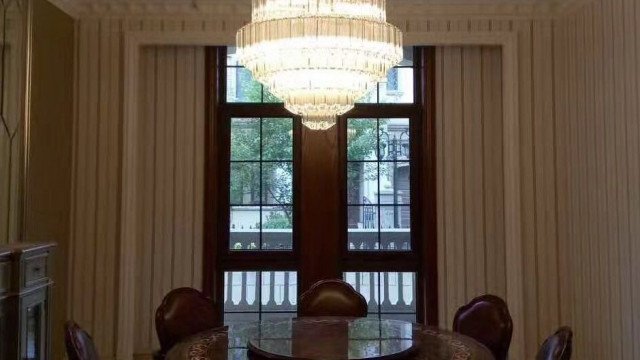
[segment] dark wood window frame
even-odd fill
[[[329,244],[339,244],[341,250],[328,251],[328,257],[337,255],[338,259],[330,259],[337,267],[330,273],[339,278],[343,272],[416,272],[417,320],[433,326],[438,323],[437,284],[436,175],[435,120],[435,50],[431,47],[417,47],[414,56],[415,70],[414,92],[415,100],[413,104],[357,104],[353,110],[339,119],[336,129],[337,159],[336,169],[339,199],[327,200],[338,206],[335,234],[340,234],[339,240]],[[311,138],[317,135],[302,128],[300,119],[287,111],[282,104],[226,103],[226,47],[211,48],[206,50],[206,107],[205,144],[206,148],[205,181],[204,267],[203,290],[213,298],[221,321],[223,314],[224,271],[298,271],[299,277],[312,270],[304,263],[309,251],[299,240],[305,233],[302,228],[301,214],[307,208],[302,203],[304,195],[301,191],[303,177],[299,174],[304,171],[302,141],[311,143],[322,140]],[[347,118],[410,118],[411,148],[411,251],[395,252],[365,251],[348,251],[347,230],[346,163]],[[252,117],[256,118],[283,117],[294,119],[293,191],[294,213],[292,251],[229,251],[229,177],[230,121],[231,117]],[[311,280],[299,282],[298,293],[303,292]]]

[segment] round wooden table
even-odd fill
[[[369,318],[352,319],[346,318],[316,318],[306,317],[287,320],[266,320],[259,323],[252,323],[231,325],[226,332],[212,330],[203,332],[176,345],[167,355],[166,360],[182,360],[231,359],[235,360],[256,359],[267,359],[290,360],[298,359],[349,360],[394,360],[409,359],[432,360],[492,360],[493,356],[486,348],[474,340],[465,336],[440,329],[394,320],[381,320]]]

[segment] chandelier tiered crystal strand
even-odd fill
[[[402,60],[402,33],[398,28],[386,22],[386,0],[252,0],[252,22],[240,29],[237,35],[238,59],[248,70],[276,96],[282,100],[289,111],[302,116],[304,125],[313,130],[324,130],[334,126],[337,117],[352,109],[357,101],[374,88],[377,82],[384,81],[389,70]]]

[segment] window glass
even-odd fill
[[[289,118],[231,118],[230,200],[230,236],[229,249],[236,251],[279,250],[292,250],[293,207],[293,120]]]
[[[284,319],[294,317],[297,311],[297,272],[289,271],[256,271],[236,272],[224,272],[224,320],[225,324],[253,322],[263,319]]]
[[[279,103],[283,102],[277,98],[263,85],[254,79],[250,71],[245,68],[238,63],[235,47],[229,47],[227,51],[226,80],[226,101],[229,103]]]
[[[354,287],[367,300],[369,316],[385,319],[395,319],[416,322],[416,274],[411,272],[347,272],[343,274],[344,280]]]
[[[347,119],[347,200],[348,250],[353,251],[411,251],[411,219],[410,142],[409,119]]]
[[[390,70],[385,81],[376,84],[358,103],[374,104],[378,103],[393,104],[409,104],[414,103],[414,74],[413,47],[406,47],[404,50],[404,59],[395,67]]]

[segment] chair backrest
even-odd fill
[[[324,280],[316,283],[301,296],[298,308],[298,316],[335,316],[358,317],[366,317],[368,309],[366,299],[360,294],[349,284],[341,280]]]
[[[177,343],[188,337],[203,331],[214,328],[218,326],[213,301],[196,289],[188,288],[178,288],[168,293],[161,304],[156,311],[155,320],[156,329],[161,347],[160,354],[165,354]]]
[[[571,327],[561,327],[552,335],[547,338],[542,345],[536,357],[536,360],[570,360],[572,352],[572,343],[573,333]]]
[[[69,320],[65,325],[65,342],[67,353],[69,360],[98,360],[99,356],[91,336],[74,322]]]
[[[469,303],[459,308],[454,317],[453,330],[457,332],[470,337],[485,345],[493,354],[496,360],[505,360],[507,356],[511,340],[513,328],[512,320],[509,313],[506,303],[499,297],[492,295],[484,295],[475,298]]]

